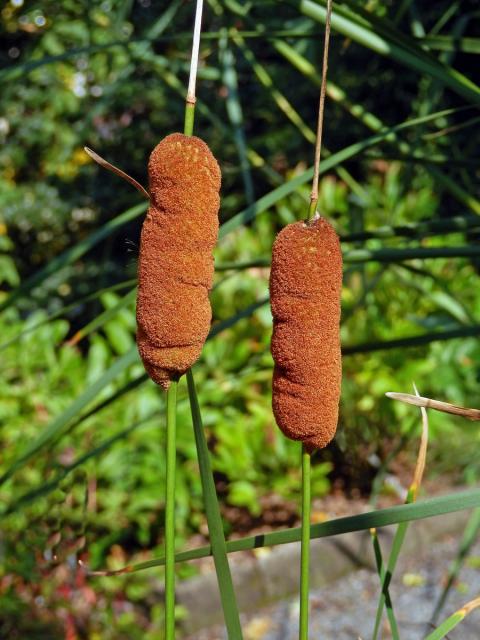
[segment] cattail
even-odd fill
[[[341,356],[339,331],[342,276],[342,258],[339,239],[333,227],[323,218],[318,218],[309,223],[299,222],[286,226],[277,236],[273,248],[270,282],[270,292],[273,321],[273,332],[271,349],[275,364],[273,378],[273,411],[278,425],[287,437],[303,442],[308,451],[325,447],[333,438],[336,430],[341,382]]]
[[[197,137],[174,133],[163,139],[152,152],[148,165],[149,177],[150,206],[142,228],[138,271],[137,336],[138,349],[148,375],[166,390],[172,380],[176,380],[190,368],[199,357],[210,328],[211,312],[208,296],[212,283],[214,266],[212,251],[217,241],[218,227],[219,193],[221,178],[219,166],[207,145]]]

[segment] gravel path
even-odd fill
[[[354,572],[324,588],[311,592],[310,640],[366,640],[371,638],[379,592],[378,577],[368,570],[363,569]],[[436,543],[419,558],[400,561],[391,588],[392,599],[402,640],[423,640],[433,628],[426,625],[430,617],[451,559],[455,556],[459,540],[453,538],[441,543]],[[243,617],[244,640],[298,640],[298,602],[295,598],[259,611],[255,615]],[[480,595],[480,543],[472,551],[460,575],[458,583],[452,590],[439,620],[442,621],[467,602]],[[480,640],[480,610],[474,611],[448,635],[449,640]],[[195,640],[222,640],[226,638],[224,631],[219,628],[195,634]],[[382,629],[382,640],[391,638],[387,622]]]

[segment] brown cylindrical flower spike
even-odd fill
[[[148,165],[149,177],[150,207],[142,227],[138,273],[137,320],[137,341],[139,352],[147,372],[156,383],[167,389],[172,380],[176,380],[192,366],[199,357],[210,328],[211,312],[208,294],[212,284],[214,265],[212,251],[217,241],[218,227],[219,194],[221,179],[219,166],[207,145],[197,137],[174,133],[163,139],[152,152]]]
[[[273,319],[272,353],[275,364],[273,376],[273,411],[278,425],[285,435],[294,440],[302,441],[309,451],[326,446],[334,437],[337,425],[341,380],[340,319],[340,301],[342,282],[342,257],[339,239],[333,227],[323,218],[317,218],[308,223],[299,222],[288,225],[278,235],[273,246],[270,282],[270,294]]]

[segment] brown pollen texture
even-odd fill
[[[339,239],[333,227],[322,217],[310,223],[299,222],[288,225],[278,234],[273,247],[270,280],[270,294],[273,322],[271,349],[274,362],[272,401],[274,416],[282,432],[291,439],[302,441],[309,451],[325,447],[333,438],[336,432],[341,383],[340,316],[340,302],[342,282],[342,257]]]
[[[152,152],[148,165],[149,177],[150,206],[142,227],[138,269],[137,326],[137,345],[147,373],[158,384],[167,389],[172,380],[176,380],[192,366],[198,358],[210,329],[211,311],[208,294],[212,284],[214,266],[212,252],[217,240],[221,176],[218,164],[206,143],[197,137],[174,133],[163,139]]]

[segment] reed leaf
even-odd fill
[[[235,215],[222,225],[219,235],[219,240],[237,228],[250,221],[258,215],[264,212],[279,201],[294,192],[297,188],[310,180],[314,176],[312,167],[259,199],[252,205]],[[377,134],[367,138],[362,141],[348,146],[324,160],[320,164],[320,172],[322,173],[333,168],[360,153],[364,150],[387,139],[399,131],[420,125],[436,119],[440,116],[446,116],[454,113],[457,109],[449,109],[406,121],[393,127],[387,128]]]
[[[135,286],[112,307],[106,309],[74,334],[74,336],[67,342],[71,345],[75,345],[92,332],[97,330],[100,328],[113,318],[123,309],[135,300],[137,292],[137,290]]]
[[[329,98],[340,104],[345,110],[371,130],[378,132],[384,129],[386,125],[375,115],[365,109],[363,105],[351,103],[348,99],[346,93],[340,87],[329,81],[327,85],[327,94]],[[426,167],[431,176],[460,202],[476,214],[480,214],[480,201],[439,168],[428,163]],[[274,40],[273,44],[276,50],[299,71],[319,86],[321,82],[321,78],[313,64],[287,43],[279,40]],[[395,131],[385,140],[398,148],[402,154],[407,155],[415,151],[409,143],[397,136]]]
[[[334,536],[356,531],[363,531],[390,525],[414,521],[480,507],[480,489],[474,489],[468,491],[455,493],[410,504],[406,504],[351,516],[344,517],[321,523],[311,525],[310,538],[315,539]],[[301,527],[296,527],[269,533],[264,533],[226,542],[227,553],[245,551],[295,542],[299,542],[301,537]],[[117,571],[107,571],[93,572],[99,575],[114,575],[139,571],[164,565],[164,558],[157,558],[144,562],[127,566]],[[212,555],[211,545],[196,548],[176,554],[176,562],[183,562],[206,557]]]
[[[448,633],[452,630],[472,611],[480,606],[480,597],[469,602],[447,619],[436,629],[425,638],[425,640],[440,640],[446,637]]]
[[[421,74],[428,74],[468,101],[475,103],[480,102],[480,88],[468,78],[448,65],[441,63],[417,45],[413,39],[406,37],[394,27],[389,25],[387,21],[361,10],[358,5],[354,5],[354,11],[342,6],[337,5],[332,16],[332,28],[343,35],[383,56],[389,57]],[[292,2],[302,14],[322,23],[325,23],[326,8],[311,0],[298,0]],[[325,0],[319,0],[323,5]]]
[[[45,318],[38,322],[25,328],[12,338],[0,345],[0,351],[4,350],[25,336],[41,327],[58,318],[63,317],[71,311],[76,309],[89,302],[96,300],[105,293],[114,292],[130,287],[136,284],[136,279],[130,279],[123,282],[97,290],[92,293],[82,297],[69,304],[62,307],[53,313],[47,314]]]
[[[477,540],[480,530],[480,509],[476,509],[472,513],[466,526],[459,547],[457,554],[448,571],[448,576],[434,609],[431,619],[432,624],[435,624],[445,604],[451,589],[458,577],[459,573],[470,550]]]
[[[131,380],[108,398],[85,414],[81,414],[104,388],[122,374],[132,365],[140,362],[137,347],[134,346],[120,358],[97,380],[80,395],[69,407],[50,423],[40,435],[21,453],[0,478],[0,485],[7,481],[17,471],[22,467],[37,453],[48,445],[51,446],[54,441],[66,433],[70,432],[85,420],[124,395],[124,394],[148,380],[148,376],[144,373]],[[268,297],[252,304],[229,317],[213,325],[207,339],[212,339],[223,331],[233,326],[239,321],[252,315],[255,311],[268,302]]]
[[[96,398],[101,391],[131,365],[139,360],[136,346],[134,346],[114,363],[100,378],[83,392],[62,414],[52,421],[32,443],[27,446],[11,465],[0,477],[0,485],[7,481],[13,474],[45,446],[61,433],[64,428],[75,418],[76,418],[85,407]]]
[[[238,90],[238,80],[234,53],[229,45],[228,39],[225,31],[224,37],[220,39],[219,44],[220,59],[222,67],[222,80],[227,90],[226,99],[226,108],[228,117],[232,127],[234,140],[237,150],[244,187],[246,201],[250,206],[254,200],[254,187],[248,159],[246,137],[244,127],[243,111]]]
[[[69,464],[59,470],[52,479],[45,482],[37,488],[30,490],[5,507],[2,513],[3,517],[7,516],[21,508],[50,493],[55,490],[66,477],[76,469],[82,466],[91,460],[96,458],[110,450],[112,446],[118,442],[125,440],[133,431],[146,424],[159,413],[155,412],[120,431],[85,453]]]
[[[192,371],[190,369],[187,373],[187,381],[196,446],[207,521],[212,552],[214,560],[220,596],[229,640],[242,640],[242,634],[238,608],[226,550],[226,545],[222,521],[212,471],[209,452],[203,428],[201,414]]]
[[[83,240],[54,258],[32,276],[26,280],[18,287],[10,293],[4,301],[0,305],[0,312],[4,311],[20,298],[25,297],[36,287],[46,280],[47,278],[63,268],[73,263],[89,251],[103,240],[114,233],[125,224],[140,216],[147,208],[147,203],[141,203],[129,209],[111,220]]]

